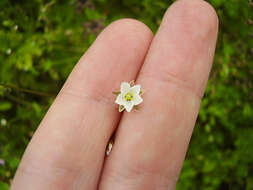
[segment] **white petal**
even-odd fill
[[[133,103],[134,105],[138,105],[138,104],[142,103],[143,99],[139,96],[141,95],[135,95],[133,99]]]
[[[132,87],[130,88],[132,89],[130,89],[132,93],[137,94],[139,94],[140,93],[141,85],[136,85]]]
[[[127,112],[130,112],[132,109],[134,105],[132,101],[127,102],[127,100],[124,105],[125,108]]]
[[[130,88],[130,84],[126,82],[122,82],[120,88],[121,93],[123,93],[123,94],[128,92]]]
[[[125,102],[124,98],[122,94],[119,94],[116,99],[115,103],[120,105],[124,105],[125,103]]]

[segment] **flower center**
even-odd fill
[[[130,92],[129,92],[125,94],[124,97],[126,101],[131,101],[133,98],[133,94]]]

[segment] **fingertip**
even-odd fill
[[[127,31],[128,32],[132,32],[137,34],[139,38],[141,36],[148,37],[152,37],[153,35],[153,34],[149,27],[142,22],[138,20],[130,18],[124,18],[115,21],[110,24],[107,28],[114,30],[114,29],[119,30],[123,32]]]
[[[115,44],[115,42],[121,42],[116,44],[120,45],[120,51],[124,51],[124,48],[130,48],[128,47],[137,48],[140,44],[144,48],[150,43],[153,37],[153,34],[151,30],[145,24],[140,21],[134,19],[128,18],[124,18],[126,19],[120,19],[111,23],[111,24],[107,26],[99,37],[99,38],[103,38],[104,34],[106,33],[107,38],[111,41],[111,45]],[[118,46],[116,49],[119,48]]]
[[[165,21],[173,15],[173,17],[181,22],[185,28],[186,31],[195,33],[198,37],[202,37],[204,38],[207,33],[209,37],[211,35],[215,36],[217,35],[218,27],[219,20],[215,10],[209,3],[203,0],[178,0],[169,8],[168,9],[165,15],[164,19]],[[181,18],[179,19],[176,18]]]
[[[144,59],[153,37],[151,30],[143,23],[134,19],[122,19],[115,21],[106,27],[99,35],[95,41],[80,60],[78,65],[76,71],[79,72],[77,81],[83,80],[82,76],[86,75],[88,82],[86,82],[86,86],[93,95],[100,98],[101,94],[105,98],[111,101],[113,97],[111,92],[119,87],[121,81],[128,81],[135,79],[137,73],[141,67]],[[111,82],[105,85],[105,80],[110,78]],[[102,86],[99,90],[96,86]],[[96,78],[94,78],[94,71],[96,74]],[[81,67],[85,67],[85,69],[79,68]]]
[[[157,64],[150,64],[148,71],[141,69],[150,75],[155,75],[154,70],[160,73],[159,77],[167,80],[169,74],[170,81],[173,78],[178,81],[187,86],[188,89],[198,96],[202,97],[208,77],[212,64],[215,49],[218,30],[218,18],[213,6],[202,0],[177,0],[166,12],[160,27],[152,43],[148,57],[151,57],[149,61]],[[159,67],[156,66],[159,62]]]

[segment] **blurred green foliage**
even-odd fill
[[[0,0],[0,7],[0,153],[0,190],[7,190],[27,144],[43,116],[75,64],[97,35],[106,25],[119,18],[130,17],[144,21],[155,33],[167,8],[173,2],[166,0],[113,0],[109,1],[103,0],[52,0],[22,0],[18,1],[12,0]],[[253,189],[253,53],[253,2],[245,0],[210,0],[209,2],[214,6],[220,19],[220,29],[214,65],[190,146],[178,184],[177,189],[234,190],[242,189],[248,190]]]

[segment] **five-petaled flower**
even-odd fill
[[[120,105],[119,110],[121,113],[125,108],[127,112],[130,112],[134,106],[136,109],[136,106],[140,104],[143,100],[140,95],[141,95],[142,91],[141,90],[141,86],[139,85],[134,85],[133,82],[127,83],[129,82],[122,82],[120,88],[120,92],[116,93],[117,95],[117,97],[115,103]]]

